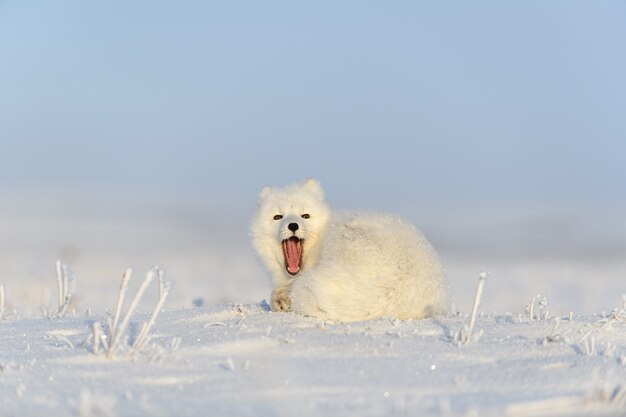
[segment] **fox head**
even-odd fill
[[[299,274],[303,270],[311,267],[316,263],[319,252],[322,237],[330,220],[331,212],[324,200],[324,193],[318,181],[309,179],[301,183],[280,188],[274,187],[264,187],[261,191],[258,198],[258,207],[253,221],[251,233],[254,246],[265,265],[273,275],[275,280],[284,281]]]

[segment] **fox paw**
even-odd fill
[[[286,311],[290,310],[291,301],[286,291],[281,289],[282,290],[277,290],[273,291],[271,298],[271,304],[270,304],[272,311]]]

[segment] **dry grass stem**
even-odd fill
[[[122,280],[113,318],[109,323],[109,343],[106,348],[106,357],[111,358],[120,347],[131,317],[137,308],[146,290],[155,277],[158,276],[158,284],[159,298],[148,321],[143,324],[140,332],[132,346],[132,350],[136,351],[142,348],[146,341],[149,333],[156,320],[157,316],[161,310],[169,293],[170,288],[170,284],[164,281],[164,270],[160,267],[153,267],[146,275],[130,304],[128,310],[122,315],[125,298],[125,296],[132,273],[130,269],[126,270],[122,277]],[[106,344],[105,337],[101,336],[98,341],[94,341],[94,347],[101,343]],[[95,332],[93,337],[96,338]]]
[[[110,325],[110,333],[115,334],[116,330],[120,317],[123,306],[126,290],[127,292],[128,283],[131,277],[132,273],[132,269],[127,269],[123,274],[118,295],[116,306],[114,313],[113,319]]]
[[[5,288],[4,284],[0,284],[0,321],[2,318],[4,313],[5,305]]]
[[[466,345],[472,340],[472,335],[475,340],[482,336],[482,332],[473,335],[473,332],[478,311],[487,274],[488,273],[482,272],[480,274],[473,304],[469,325],[465,325],[457,332],[453,335],[453,341],[457,346]]]
[[[72,301],[73,296],[71,286],[73,286],[73,276],[68,266],[57,259],[56,266],[57,283],[58,293],[58,307],[57,311],[53,313],[49,313],[47,309],[44,308],[44,315],[49,319],[64,317]]]

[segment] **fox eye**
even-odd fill
[[[275,220],[279,220],[283,218],[283,216],[279,214],[276,215],[272,218]]]
[[[304,219],[309,219],[310,217],[311,216],[307,213],[303,214],[300,216]]]

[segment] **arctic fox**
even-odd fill
[[[383,317],[403,319],[428,317],[446,311],[448,305],[447,284],[444,270],[435,251],[422,234],[408,222],[390,214],[350,212],[332,213],[324,200],[324,193],[318,181],[310,179],[300,183],[282,188],[264,187],[259,194],[258,208],[253,220],[251,234],[254,246],[265,266],[272,275],[274,288],[271,297],[270,305],[273,311],[292,311],[305,315],[336,321],[358,321]]]

